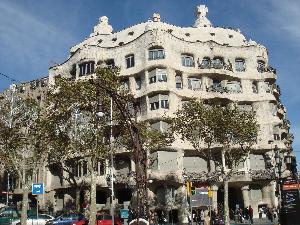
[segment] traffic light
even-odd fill
[[[213,197],[213,193],[210,187],[208,187],[208,198],[212,198]]]
[[[194,190],[193,187],[194,189],[192,182],[191,181],[187,181],[186,184],[187,194],[188,196],[192,195],[192,190]]]
[[[191,195],[195,195],[196,193],[195,187],[193,186],[191,186]]]

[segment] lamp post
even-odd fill
[[[9,196],[10,184],[9,180],[10,182],[10,174],[7,170],[7,187],[6,200],[6,204],[8,207],[9,203]]]
[[[281,186],[282,180],[280,179],[282,179],[281,175],[282,175],[281,171],[282,165],[282,159],[280,154],[280,150],[276,144],[274,148],[275,156],[275,168],[276,168],[278,172],[278,177],[276,173],[277,179],[278,195],[279,199],[278,197],[278,204],[280,210],[281,208],[281,201],[282,203],[281,194]]]
[[[114,197],[114,170],[113,172],[114,166],[114,161],[112,148],[113,134],[112,130],[113,122],[113,100],[111,96],[110,101],[110,124],[109,122],[110,128],[110,135],[109,139],[110,147],[110,160],[111,166],[110,171],[110,175],[111,193],[111,206],[110,211],[112,218],[112,224],[114,224],[114,219],[115,221],[114,214],[114,201],[113,203]],[[103,117],[105,114],[102,112],[97,112],[96,115],[98,117]]]

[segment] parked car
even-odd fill
[[[11,223],[20,219],[20,212],[18,210],[11,208],[2,208],[0,212],[0,224],[3,225],[10,225]]]
[[[87,220],[82,214],[78,213],[67,213],[60,216],[55,219],[51,220],[47,222],[46,221],[46,225],[71,225],[75,224],[80,221],[81,221],[80,224],[81,225],[85,224]]]
[[[47,221],[52,220],[55,218],[49,215],[43,214],[39,214],[38,216],[38,220],[36,215],[32,215],[28,216],[27,221],[27,225],[45,225]],[[20,225],[21,223],[20,224],[20,219],[17,220],[12,222],[11,225]]]
[[[112,225],[112,217],[111,215],[103,214],[99,214],[101,215],[97,215],[96,220],[96,225]],[[122,224],[121,220],[117,217],[114,217],[114,225],[122,225]]]

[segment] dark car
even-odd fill
[[[72,225],[78,222],[79,221],[87,221],[83,214],[77,213],[67,213],[60,216],[53,220],[47,222],[46,225]]]

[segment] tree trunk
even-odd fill
[[[81,189],[77,186],[76,185],[75,196],[75,206],[77,211],[79,212],[80,210],[80,193]]]
[[[29,190],[28,185],[27,185],[23,183],[22,185],[23,187],[22,205],[21,218],[21,225],[27,225],[27,217],[28,201],[28,194]]]
[[[224,215],[225,225],[229,225],[230,223],[229,213],[228,202],[228,181],[225,177],[224,182]]]
[[[96,221],[96,210],[97,212],[96,203],[96,184],[94,172],[95,171],[91,170],[91,175],[90,192],[90,213],[89,224],[94,225]]]

